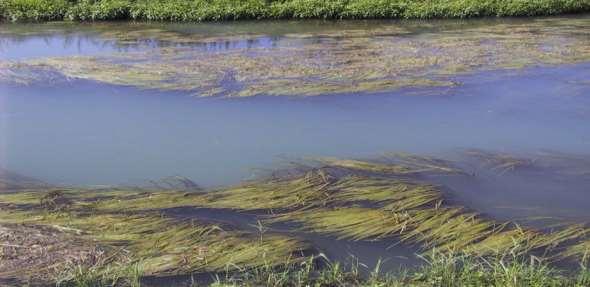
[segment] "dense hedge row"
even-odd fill
[[[329,18],[333,19],[346,18],[456,18],[490,16],[524,16],[549,15],[590,11],[590,0],[0,0],[0,17],[5,20],[17,21],[78,20],[84,21],[93,20],[111,20],[122,19],[172,21],[204,21],[250,19],[311,18]]]

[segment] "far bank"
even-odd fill
[[[172,0],[168,1],[156,0],[1,0],[0,5],[0,20],[5,21],[57,21],[61,20],[82,21],[125,20],[156,21],[182,21],[189,22],[258,19],[423,19],[446,18],[501,17],[541,16],[590,12],[590,0],[431,0],[427,1],[401,0]]]

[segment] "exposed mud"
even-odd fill
[[[0,285],[2,281],[12,282],[30,282],[39,284],[56,280],[62,272],[70,266],[85,265],[93,265],[104,259],[106,253],[96,243],[82,239],[75,235],[76,231],[65,228],[53,227],[45,225],[34,225],[0,224]]]

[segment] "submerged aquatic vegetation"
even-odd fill
[[[348,169],[365,171],[370,172],[382,173],[395,174],[407,174],[413,171],[404,166],[396,165],[391,165],[359,160],[346,160],[331,158],[324,158],[322,159],[318,159],[319,162],[324,163],[330,166],[338,167]]]
[[[535,165],[540,168],[552,170],[559,174],[570,176],[586,177],[590,176],[590,156],[586,155],[574,155],[565,153],[561,153],[553,151],[545,151],[537,154],[535,157]]]
[[[356,171],[363,171],[376,174],[403,175],[414,175],[422,173],[427,174],[461,174],[465,172],[454,166],[452,162],[440,159],[424,156],[420,156],[401,153],[388,153],[375,160],[358,160],[330,158],[318,158],[313,160],[330,167],[346,169]]]
[[[465,152],[466,155],[480,161],[483,166],[488,168],[493,171],[503,174],[508,172],[518,170],[516,169],[530,168],[534,166],[534,160],[526,158],[521,158],[515,157],[509,154],[491,152],[480,150],[472,149]]]
[[[541,19],[515,23],[495,23],[470,27],[428,28],[417,34],[410,26],[378,24],[374,26],[308,33],[292,33],[274,37],[262,35],[242,35],[208,36],[170,31],[149,26],[140,26],[130,32],[128,28],[106,30],[100,25],[93,37],[102,41],[114,41],[123,46],[133,43],[142,47],[142,42],[161,44],[160,50],[148,45],[138,51],[90,56],[44,58],[0,64],[0,80],[16,83],[28,83],[57,74],[76,79],[88,79],[111,84],[136,86],[140,88],[185,91],[201,96],[243,97],[261,95],[290,96],[312,96],[332,94],[388,91],[404,87],[453,86],[457,84],[454,75],[485,70],[519,68],[537,65],[549,65],[578,62],[590,59],[590,44],[587,37],[590,23],[588,18],[560,18],[554,19]],[[266,41],[272,41],[272,47],[262,44]]]
[[[298,222],[303,230],[333,235],[343,239],[360,240],[390,240],[419,245],[425,250],[433,248],[480,255],[500,254],[510,251],[521,255],[536,250],[546,254],[563,252],[562,244],[573,242],[586,236],[586,230],[579,226],[561,228],[548,232],[543,232],[522,228],[516,224],[498,222],[481,216],[474,212],[444,203],[444,197],[436,186],[416,182],[411,178],[393,178],[369,176],[362,172],[375,170],[373,165],[361,164],[364,169],[345,167],[349,172],[331,175],[330,168],[342,168],[342,161],[330,160],[336,165],[332,166],[323,161],[324,166],[300,175],[253,182],[204,194],[156,193],[138,197],[122,203],[115,200],[104,201],[100,208],[106,210],[115,210],[127,206],[132,210],[141,210],[149,207],[170,208],[176,206],[188,206],[262,212],[270,216],[265,218],[270,222]],[[397,167],[394,175],[398,177],[412,174],[400,173]]]
[[[564,256],[564,247],[586,237],[588,231],[582,226],[567,226],[544,232],[527,228],[508,222],[498,222],[461,207],[445,203],[444,197],[437,187],[415,181],[407,171],[411,166],[395,166],[394,177],[383,177],[389,170],[378,164],[331,159],[322,161],[326,165],[300,176],[269,180],[214,192],[208,195],[208,202],[198,203],[204,206],[245,210],[266,211],[272,215],[270,222],[298,222],[303,230],[333,235],[339,238],[355,240],[388,240],[420,245],[425,251],[434,248],[467,254],[484,256],[507,253],[526,254],[534,251],[556,258]],[[343,175],[339,171],[332,175],[329,170],[334,167],[343,168],[350,170]],[[365,171],[375,172],[378,166],[381,176],[366,175]],[[336,164],[331,167],[328,162]]]
[[[546,151],[538,152],[526,155],[514,155],[507,153],[474,149],[469,149],[464,151],[465,161],[472,165],[489,170],[500,175],[522,171],[528,171],[539,172],[556,176],[587,178],[590,173],[590,157],[586,154],[578,154],[574,155],[552,151]]]
[[[575,256],[575,257],[583,259],[587,261],[590,255],[590,240],[583,240],[573,245],[568,247],[568,249],[563,252],[564,257],[565,256]]]
[[[335,237],[342,240],[364,240],[413,245],[424,257],[436,251],[436,257],[427,257],[427,266],[409,276],[389,281],[404,286],[439,286],[456,279],[502,286],[507,282],[532,282],[548,274],[559,275],[546,265],[555,260],[585,260],[589,249],[587,227],[579,225],[565,225],[549,230],[539,230],[489,218],[465,207],[451,204],[437,186],[418,180],[419,176],[431,173],[437,175],[468,176],[450,162],[438,159],[408,155],[388,155],[375,161],[319,159],[320,165],[309,167],[307,171],[251,181],[240,185],[209,191],[188,191],[181,185],[178,190],[130,189],[38,189],[0,194],[0,224],[12,232],[16,225],[35,231],[50,228],[68,240],[79,240],[82,250],[101,250],[101,260],[78,262],[73,265],[61,264],[53,273],[65,282],[105,280],[106,276],[120,276],[131,282],[133,277],[123,270],[125,266],[140,266],[141,276],[157,276],[191,274],[197,272],[230,272],[225,283],[236,284],[262,280],[292,284],[295,275],[303,282],[322,280],[345,280],[336,273],[309,272],[286,265],[305,266],[303,256],[315,253],[313,246],[294,236],[311,232]],[[173,217],[169,211],[176,208],[204,208],[211,212],[229,209],[248,213],[257,224],[247,229],[240,222],[235,225],[193,215],[191,221],[183,217]],[[543,260],[528,264],[519,260],[532,254]],[[275,229],[275,225],[289,227],[289,231]],[[474,277],[466,277],[472,272],[480,272]],[[42,262],[34,268],[43,268],[46,264]],[[576,286],[570,279],[558,277],[564,280]],[[28,259],[35,261],[34,254],[30,254]],[[492,272],[489,278],[484,272]]]
[[[198,272],[220,271],[237,266],[251,267],[266,264],[279,264],[288,259],[296,261],[309,246],[298,239],[271,233],[266,234],[261,238],[255,234],[231,228],[227,229],[223,226],[213,223],[202,222],[197,219],[188,222],[175,220],[164,216],[157,212],[144,211],[140,213],[133,213],[123,208],[112,212],[91,207],[104,199],[98,197],[89,202],[75,202],[67,209],[49,210],[32,207],[9,206],[0,210],[2,226],[15,226],[15,224],[27,224],[34,233],[45,228],[53,228],[76,240],[80,240],[84,249],[97,245],[104,251],[102,258],[110,258],[99,264],[93,261],[80,261],[75,267],[94,271],[99,278],[105,272],[114,268],[118,273],[121,266],[141,263],[142,276],[153,275],[161,275],[187,274]],[[58,276],[69,266],[68,255],[62,256],[60,265],[58,261],[44,262],[31,267],[27,264],[38,261],[39,253],[28,253],[22,256],[24,261],[22,268],[53,268],[45,274]],[[26,279],[27,273],[14,272],[16,277]],[[40,201],[44,196],[44,192],[37,192]],[[64,239],[63,244],[73,244]],[[64,276],[69,277],[72,273],[66,272]],[[4,204],[7,198],[1,200]]]

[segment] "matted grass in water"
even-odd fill
[[[332,236],[342,240],[364,240],[413,245],[423,254],[436,251],[437,259],[461,260],[479,260],[473,270],[495,270],[504,263],[505,268],[525,268],[510,261],[502,261],[507,255],[522,258],[533,255],[548,263],[557,260],[585,260],[589,249],[588,228],[580,225],[568,225],[548,231],[535,230],[510,222],[500,222],[463,207],[448,203],[437,186],[419,181],[415,176],[427,173],[467,176],[447,161],[406,155],[395,161],[380,160],[375,162],[355,160],[321,159],[321,165],[283,177],[275,177],[248,182],[241,185],[211,191],[139,190],[112,189],[108,190],[46,189],[0,194],[0,225],[12,227],[22,225],[24,230],[54,230],[68,242],[75,239],[79,242],[78,259],[92,250],[100,250],[99,260],[79,262],[80,266],[100,273],[135,264],[140,267],[142,275],[159,276],[235,270],[242,272],[280,270],[287,261],[298,265],[313,247],[288,233],[272,230],[275,223],[297,223],[290,232],[310,232]],[[200,220],[198,216],[191,221],[175,219],[167,216],[168,209],[187,208],[229,209],[248,212],[259,220],[260,232],[250,232],[209,219]],[[441,286],[429,281],[429,274],[445,270],[426,269],[398,282],[426,286]],[[55,260],[55,275],[61,270],[72,270],[67,260]],[[45,262],[30,254],[38,263],[34,268],[44,268]],[[447,270],[453,280],[459,280],[454,270]]]
[[[366,175],[366,171],[387,174],[392,170],[382,165],[353,161],[330,160],[335,166],[328,165],[299,176],[259,182],[224,190],[207,195],[209,202],[200,203],[206,206],[247,210],[265,210],[274,215],[271,221],[299,222],[304,230],[334,235],[340,238],[356,240],[392,240],[392,244],[399,241],[411,244],[417,244],[426,250],[433,248],[483,256],[509,252],[523,254],[534,251],[555,258],[562,257],[565,246],[586,237],[588,231],[582,226],[567,226],[546,232],[523,228],[511,222],[498,222],[461,207],[446,204],[442,193],[434,186],[414,181],[412,177],[402,178],[411,167],[405,166],[395,166],[394,178]],[[333,176],[329,171],[334,167],[338,170]],[[349,171],[342,175],[342,168]]]
[[[122,254],[125,260],[93,261],[89,262],[83,261],[78,262],[86,268],[108,269],[137,262],[142,268],[142,276],[153,275],[157,276],[205,272],[222,271],[240,266],[246,268],[268,264],[272,265],[281,264],[288,260],[297,260],[309,247],[304,243],[294,238],[269,233],[262,236],[231,228],[226,230],[221,226],[196,220],[189,222],[179,222],[152,212],[144,212],[135,214],[120,210],[115,213],[107,213],[93,210],[89,213],[69,210],[54,212],[42,210],[22,210],[18,209],[2,209],[0,223],[5,224],[26,224],[34,230],[35,226],[52,228],[65,232],[71,236],[100,247],[105,252],[100,255],[106,258],[119,258]],[[64,256],[37,268],[53,268],[44,276],[59,276],[59,270],[66,269],[72,262],[68,260],[68,256]],[[36,260],[36,254],[26,254],[32,260]],[[17,275],[28,276],[23,273]]]
[[[511,24],[500,23],[457,29],[418,33],[399,25],[378,25],[372,28],[347,29],[314,33],[288,34],[272,38],[273,48],[255,45],[243,47],[240,43],[266,37],[262,35],[249,36],[205,37],[144,27],[145,33],[134,30],[133,34],[99,31],[96,37],[105,41],[120,41],[123,45],[135,37],[141,47],[142,40],[161,41],[163,46],[155,50],[148,45],[144,51],[105,54],[98,56],[73,56],[33,59],[14,62],[0,61],[0,80],[15,83],[45,82],[57,75],[77,79],[88,79],[111,84],[135,86],[140,88],[185,91],[201,96],[246,97],[260,95],[289,96],[313,96],[331,94],[389,91],[403,87],[452,86],[457,85],[454,75],[487,70],[520,68],[538,65],[550,65],[581,62],[590,59],[590,43],[589,38],[590,18],[557,18],[533,20]],[[212,51],[200,48],[222,43],[237,44],[231,48]]]

